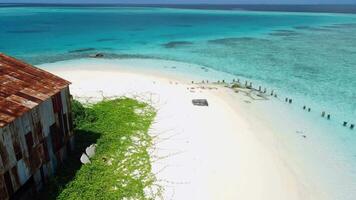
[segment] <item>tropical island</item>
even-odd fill
[[[354,199],[356,155],[355,142],[355,72],[356,30],[354,5],[315,6],[279,5],[166,5],[0,4],[0,124],[0,199],[234,199]]]

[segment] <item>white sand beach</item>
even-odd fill
[[[151,131],[152,135],[156,136],[156,147],[152,152],[154,162],[153,170],[157,175],[160,184],[165,187],[164,199],[172,199],[185,200],[189,199],[206,200],[210,199],[237,200],[269,200],[326,199],[324,192],[319,190],[298,165],[298,158],[293,158],[285,148],[282,140],[273,133],[278,130],[265,120],[267,115],[258,113],[259,108],[267,103],[262,100],[252,100],[242,92],[236,93],[230,89],[217,84],[191,84],[192,77],[186,77],[170,68],[165,71],[159,70],[148,70],[137,66],[141,61],[130,60],[112,61],[87,59],[76,61],[66,61],[40,66],[72,82],[70,89],[74,97],[82,101],[97,101],[104,97],[125,96],[137,98],[149,102],[158,109],[157,117]],[[192,105],[192,99],[207,99],[210,106],[202,107]],[[290,132],[295,132],[298,125],[291,125]],[[303,137],[295,136],[298,141],[303,142]]]

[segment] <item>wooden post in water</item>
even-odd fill
[[[266,87],[265,89],[264,87],[264,93],[268,92],[267,91]]]
[[[289,103],[291,104],[292,103],[292,99],[289,99]]]
[[[285,98],[285,102],[288,102],[288,98]]]
[[[325,115],[325,111],[323,111],[321,115],[323,118]]]
[[[273,96],[274,90],[271,91],[271,96]]]
[[[258,91],[261,91],[261,87],[260,85]]]
[[[311,108],[308,108],[308,112],[312,111],[311,110]]]
[[[343,123],[343,126],[347,127],[345,126],[347,126],[347,122],[345,120]]]
[[[350,127],[350,129],[354,129],[354,124],[351,124]]]
[[[248,84],[246,80],[245,82],[245,86],[247,87],[247,83]]]
[[[277,94],[275,94],[274,97],[277,98]]]
[[[222,80],[223,83],[225,83],[225,80]]]
[[[250,88],[252,88],[252,82],[250,82]]]
[[[306,106],[304,104],[303,109],[304,110],[306,110]]]
[[[331,115],[329,113],[327,116],[328,121],[329,120],[330,120]]]

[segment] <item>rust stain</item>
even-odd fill
[[[41,123],[41,118],[40,113],[38,108],[34,108],[31,112],[31,121],[33,128],[33,132],[35,137],[34,137],[36,142],[34,143],[36,144],[40,143],[43,139],[44,138],[43,131],[43,127]]]
[[[37,134],[38,141],[42,141],[44,137],[42,129],[42,125],[40,121],[39,121],[35,123],[34,126],[34,130],[35,134]]]
[[[27,169],[31,169],[31,166],[30,157],[24,157],[23,160]]]
[[[66,87],[71,83],[63,79],[50,73],[25,63],[9,56],[0,53],[0,129],[14,120],[47,99],[56,94],[62,89]]]
[[[31,169],[32,175],[42,164],[42,159],[44,156],[42,157],[41,153],[43,150],[43,148],[41,148],[41,145],[39,145],[35,148],[33,148],[30,154]]]
[[[15,155],[17,161],[21,159],[22,159],[23,155],[22,154],[22,150],[21,145],[19,139],[19,134],[18,136],[19,131],[17,127],[13,124],[13,123],[9,125],[9,130],[10,130],[13,148]]]
[[[40,144],[39,144],[37,148],[38,154],[41,160],[41,164],[44,163],[45,163],[45,156],[46,158],[43,145],[42,143]]]

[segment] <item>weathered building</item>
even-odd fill
[[[73,148],[74,141],[71,114],[70,103],[69,82],[59,77],[3,54],[0,54],[0,200],[13,199],[25,199],[30,197],[42,188],[43,185],[54,172],[67,155]]]

